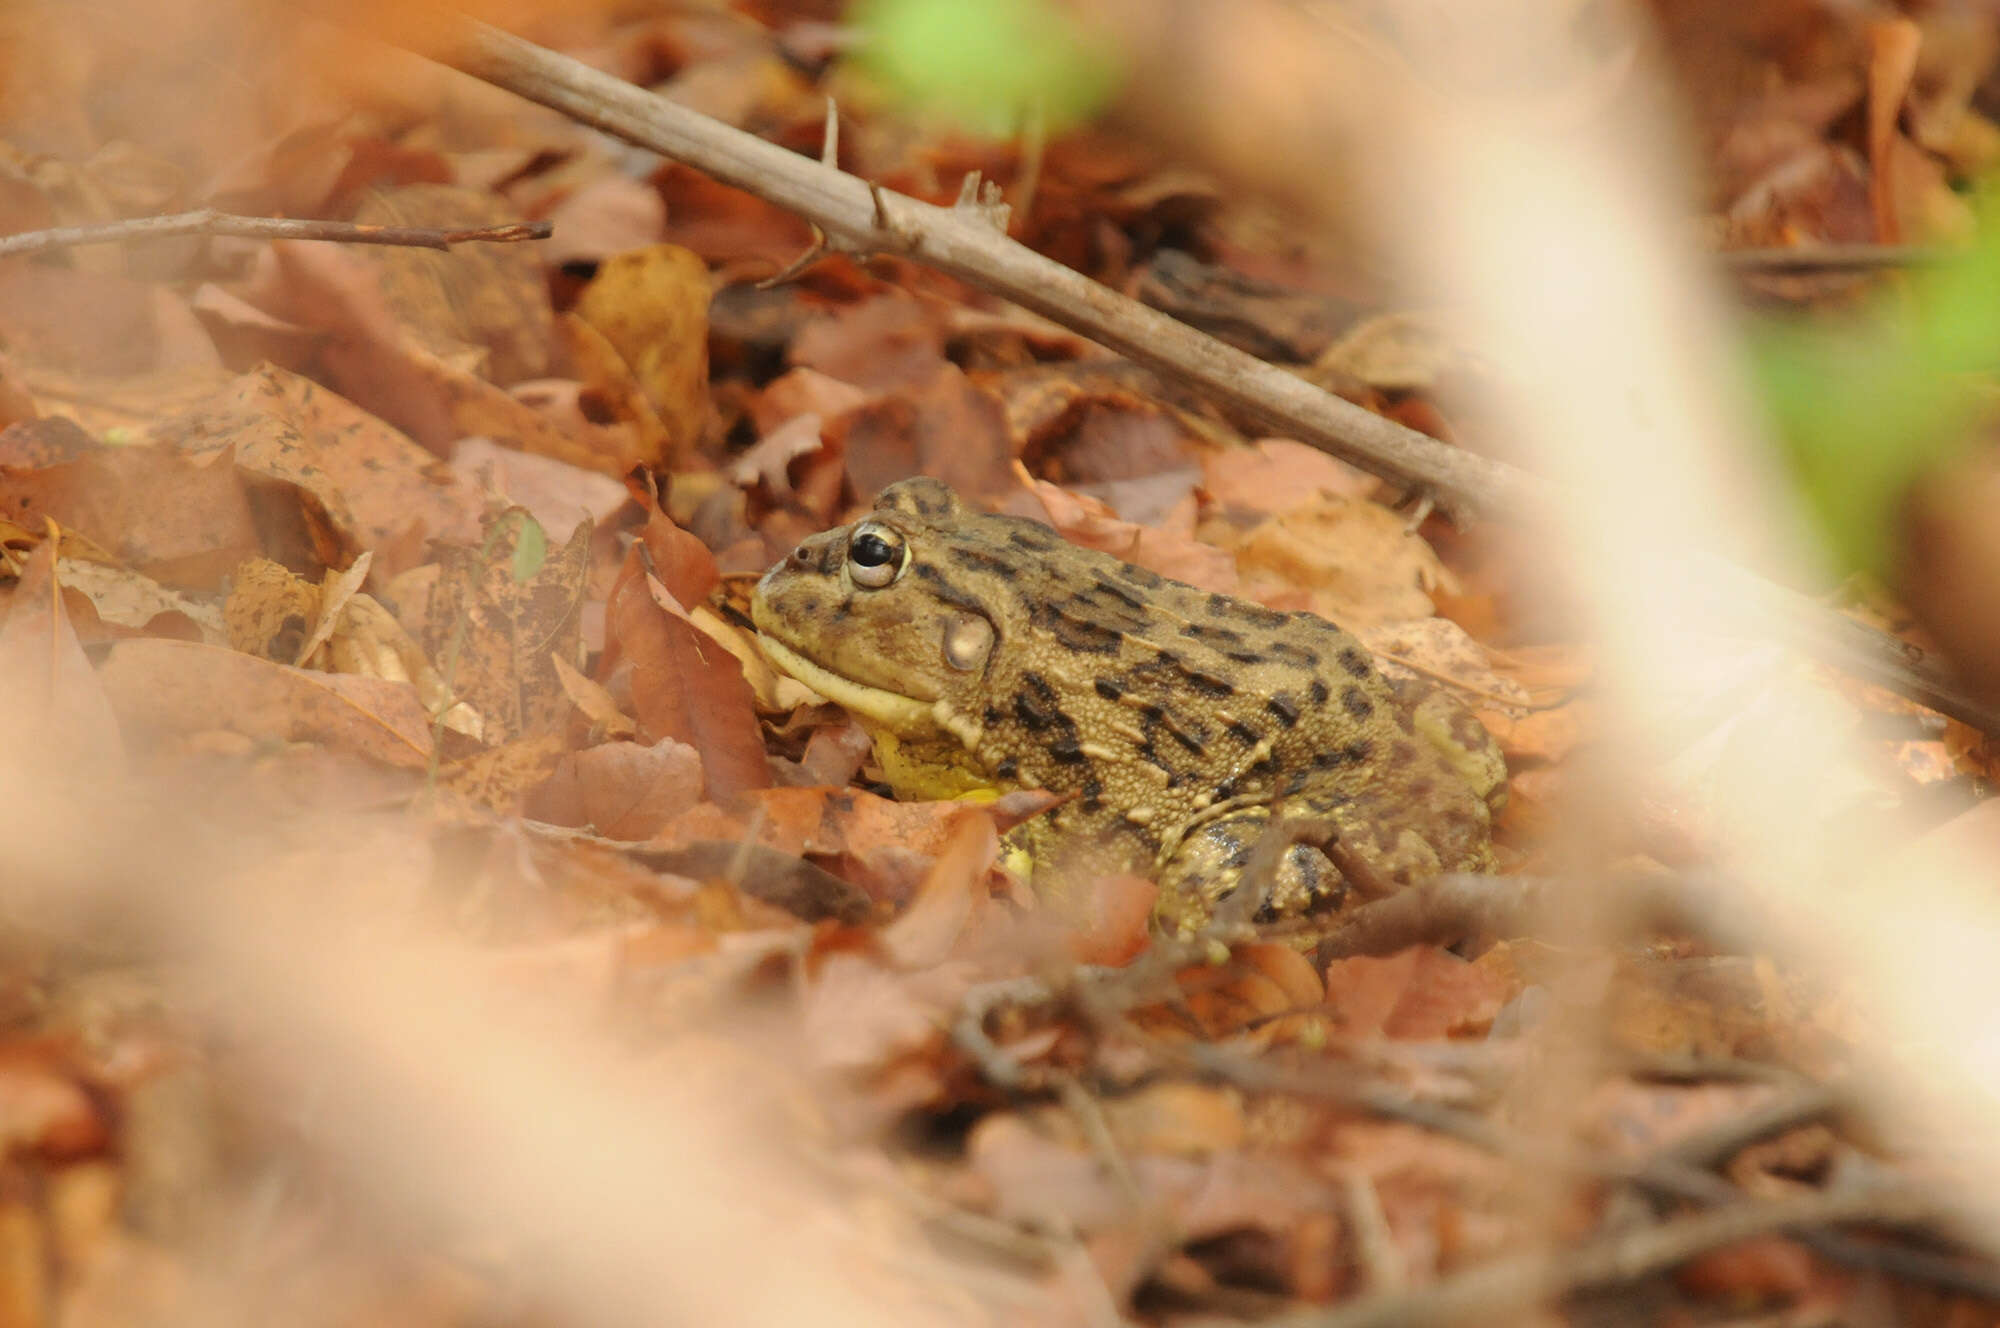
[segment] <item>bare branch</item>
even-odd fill
[[[1553,501],[1554,490],[1535,476],[1452,447],[1334,396],[1296,376],[1206,336],[1004,236],[978,210],[939,207],[890,191],[694,112],[588,66],[482,24],[452,22],[443,59],[468,73],[682,163],[797,213],[819,227],[837,249],[907,255],[1067,325],[1135,360],[1192,382],[1222,402],[1283,428],[1287,433],[1406,485],[1428,487],[1453,510],[1541,511]]]
[[[1495,1260],[1413,1290],[1363,1297],[1329,1311],[1305,1312],[1268,1321],[1289,1328],[1370,1328],[1375,1325],[1489,1323],[1505,1321],[1546,1301],[1631,1284],[1707,1253],[1760,1235],[1858,1222],[1901,1223],[1926,1210],[1924,1199],[1909,1190],[1872,1187],[1850,1192],[1822,1192],[1764,1203],[1741,1203],[1605,1236],[1568,1251],[1526,1254]]]
[[[515,242],[545,239],[552,233],[551,223],[544,221],[458,229],[380,225],[326,220],[242,216],[205,209],[192,212],[18,233],[0,238],[0,258],[102,243],[126,243],[198,234],[259,239],[286,239],[449,249],[454,244],[473,242]]]

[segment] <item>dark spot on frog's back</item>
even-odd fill
[[[1244,639],[1239,631],[1229,628],[1211,626],[1195,622],[1188,622],[1181,629],[1181,635],[1200,641],[1219,643],[1225,645],[1241,645]]]
[[[1109,701],[1118,701],[1123,694],[1123,688],[1115,681],[1105,678],[1094,679],[1093,688],[1100,696]]]
[[[1032,522],[1023,520],[1013,525],[1008,531],[1007,540],[1009,544],[1026,551],[1045,552],[1055,548],[1061,543],[1060,538],[1048,528]]]
[[[1073,729],[1064,733],[1053,741],[1049,748],[1051,756],[1059,763],[1069,765],[1084,763],[1087,759],[1081,748],[1077,735]]]
[[[1154,572],[1130,563],[1121,563],[1118,568],[1118,575],[1127,581],[1147,589],[1156,589],[1164,584],[1164,578]]]
[[[1312,705],[1317,706],[1324,705],[1329,698],[1330,692],[1324,683],[1316,679],[1309,686],[1309,697]]]
[[[1351,685],[1343,689],[1341,698],[1343,707],[1355,719],[1364,719],[1370,717],[1375,709],[1373,703],[1359,687]]]
[[[1320,658],[1317,653],[1309,649],[1290,642],[1280,641],[1270,645],[1270,653],[1272,657],[1298,666],[1307,671],[1314,671],[1320,667]]]
[[[1052,634],[1061,645],[1070,650],[1087,653],[1116,653],[1122,645],[1123,637],[1118,631],[1085,615],[1046,602],[1034,606],[1033,615],[1035,623]]]
[[[1283,694],[1276,694],[1266,700],[1266,707],[1279,721],[1286,728],[1294,727],[1300,717],[1300,708],[1295,700]]]
[[[1093,583],[1097,591],[1121,603],[1136,613],[1145,613],[1149,608],[1148,599],[1127,590],[1108,579],[1100,578]]]
[[[981,616],[989,616],[989,605],[985,599],[954,584],[935,566],[927,562],[918,561],[911,564],[915,575],[929,586],[931,593],[944,602]]]
[[[1232,737],[1247,746],[1254,746],[1258,740],[1258,734],[1247,725],[1239,720],[1231,720],[1226,726],[1225,731]]]
[[[1211,593],[1206,602],[1206,607],[1211,616],[1221,619],[1240,621],[1261,629],[1269,630],[1284,626],[1289,621],[1290,615],[1249,602],[1218,593]]]
[[[1233,696],[1236,691],[1235,686],[1227,680],[1193,670],[1189,670],[1184,673],[1189,685],[1197,691],[1212,697],[1224,697]]]
[[[1019,570],[1015,562],[999,554],[960,544],[947,545],[948,556],[960,566],[974,572],[1011,576]]]
[[[1340,665],[1350,676],[1359,679],[1369,677],[1373,671],[1371,663],[1358,647],[1348,646],[1340,651],[1338,657]]]
[[[1054,689],[1038,674],[1029,672],[1022,675],[1022,689],[1015,697],[1015,713],[1022,723],[1030,729],[1040,731],[1062,722],[1069,729],[1074,727],[1063,713]]]
[[[877,510],[899,510],[911,512],[932,519],[943,517],[955,509],[955,498],[951,490],[941,482],[927,478],[918,478],[901,482],[883,490],[876,503]]]

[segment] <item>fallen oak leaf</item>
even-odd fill
[[[229,644],[238,651],[301,668],[411,683],[428,712],[449,728],[477,740],[483,737],[484,723],[473,708],[456,700],[423,652],[398,621],[371,596],[360,591],[372,561],[365,551],[348,570],[328,569],[318,587],[268,559],[253,558],[236,569],[232,591],[222,610]]]
[[[895,966],[906,969],[923,968],[942,962],[952,951],[962,933],[971,925],[982,897],[987,876],[998,863],[999,839],[992,818],[979,808],[968,806],[962,808],[913,903],[879,935],[883,952]]]
[[[713,557],[695,537],[673,524],[647,494],[641,497],[651,508],[647,526],[628,552],[606,604],[606,647],[599,661],[598,681],[607,683],[618,669],[626,670],[641,737],[648,742],[671,737],[692,747],[701,755],[709,796],[726,800],[771,785],[770,771],[755,715],[753,693],[740,661],[698,627],[687,606],[698,605],[720,579]]]
[[[556,824],[591,828],[606,839],[638,841],[649,838],[700,799],[703,787],[702,761],[694,748],[667,737],[649,745],[626,741],[608,742],[563,755],[549,779],[531,799],[529,815]]]
[[[559,655],[551,654],[550,663],[564,692],[583,715],[590,720],[594,731],[609,738],[629,738],[636,734],[637,727],[633,720],[624,714],[608,690]]]
[[[377,548],[416,525],[429,538],[461,544],[478,539],[482,506],[479,491],[392,424],[311,380],[268,363],[241,374],[216,392],[151,426],[143,436],[149,441],[170,444],[195,457],[208,457],[233,444],[238,464],[260,476],[298,486],[319,502],[347,548]]]
[[[706,265],[692,251],[664,242],[617,255],[602,264],[577,301],[575,316],[596,331],[629,369],[653,410],[652,423],[665,451],[640,458],[648,465],[665,469],[699,442],[709,414],[708,361],[708,312],[712,284]]]
[[[430,762],[432,720],[410,684],[298,669],[232,650],[178,641],[140,639],[115,643],[97,674],[126,734],[163,738],[216,730],[234,732],[256,740],[315,743],[403,768],[426,769]]]
[[[208,589],[245,558],[262,553],[274,541],[301,564],[336,557],[341,543],[314,499],[298,490],[251,484],[227,447],[207,457],[194,457],[168,446],[107,447],[64,418],[50,418],[0,431],[0,505],[15,521],[34,528],[46,519],[82,533],[113,554],[117,561],[166,584]]]

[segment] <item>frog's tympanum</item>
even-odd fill
[[[976,513],[937,480],[913,479],[890,486],[861,521],[808,538],[760,579],[752,609],[764,648],[777,666],[853,713],[870,731],[884,780],[902,797],[933,798],[1037,787],[1071,797],[1012,833],[1033,858],[1038,885],[1048,872],[1136,870],[1160,881],[1162,921],[1184,932],[1200,925],[1237,885],[1273,818],[1282,818],[1296,840],[1266,877],[1256,915],[1266,920],[1340,905],[1347,887],[1336,861],[1386,887],[1490,865],[1490,815],[1505,795],[1504,761],[1478,719],[1442,691],[1392,686],[1356,639],[1325,620],[1205,592],[1069,542],[1033,521]]]

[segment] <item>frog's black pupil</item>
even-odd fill
[[[879,535],[865,532],[853,541],[849,555],[856,564],[867,567],[881,566],[891,561],[894,551],[889,542]]]

